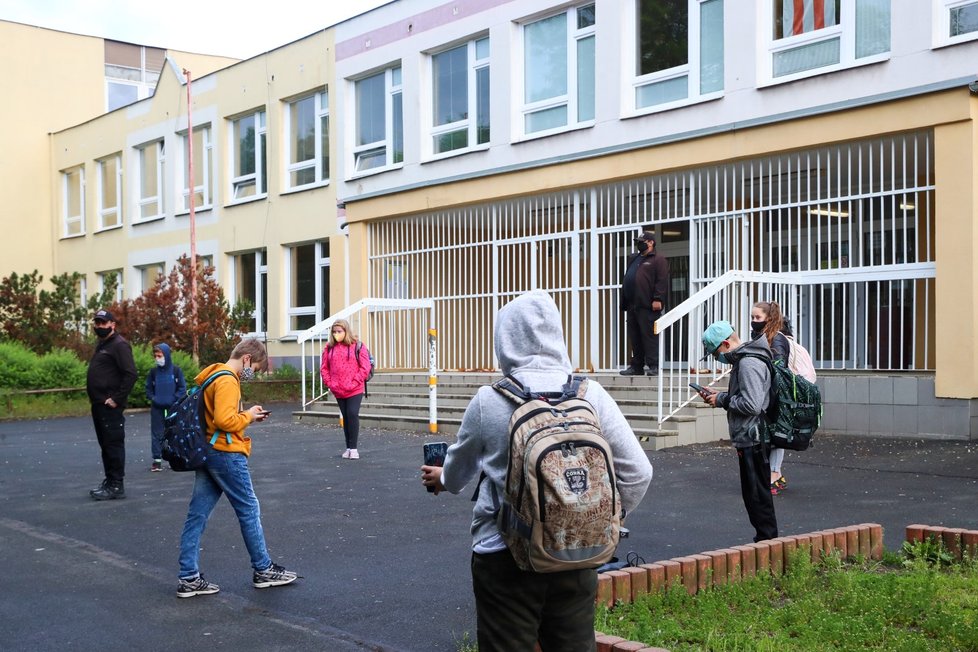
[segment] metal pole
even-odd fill
[[[436,434],[438,430],[437,421],[437,351],[436,347],[437,333],[434,322],[434,311],[432,307],[429,314],[430,323],[430,327],[428,331],[429,351],[429,431]]]
[[[190,241],[191,252],[190,257],[190,273],[192,354],[194,361],[199,363],[197,294],[197,262],[195,216],[195,180],[193,166],[193,128],[192,115],[191,72],[186,69],[182,69],[187,81],[188,121],[188,154],[187,158],[188,174]]]

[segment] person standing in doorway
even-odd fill
[[[93,317],[94,331],[98,340],[93,356],[88,366],[86,387],[91,406],[91,412],[103,463],[104,479],[99,487],[90,491],[91,498],[99,501],[125,498],[124,482],[125,468],[125,419],[124,412],[128,398],[138,376],[130,343],[115,331],[117,324],[113,314],[102,308]]]
[[[627,329],[631,353],[630,366],[621,371],[621,375],[642,375],[644,368],[648,366],[647,375],[657,375],[659,368],[658,336],[653,329],[654,322],[662,315],[669,288],[669,271],[666,259],[655,251],[656,241],[652,232],[643,232],[635,241],[638,252],[629,258],[621,289],[621,308],[627,315]]]
[[[700,394],[711,406],[725,409],[727,416],[729,437],[737,453],[743,501],[751,524],[755,529],[754,542],[778,537],[778,529],[773,500],[769,485],[770,469],[762,436],[765,426],[765,411],[770,400],[771,374],[770,369],[771,351],[766,338],[759,337],[747,342],[742,341],[728,321],[718,321],[709,325],[702,335],[702,342],[707,353],[723,364],[732,365],[727,391],[721,392],[706,389]]]
[[[145,385],[146,395],[151,405],[151,450],[153,459],[151,471],[156,472],[162,471],[162,444],[164,428],[164,420],[167,414],[186,393],[185,379],[182,370],[172,363],[170,347],[164,343],[160,343],[153,347],[155,366],[148,372]]]
[[[321,358],[321,376],[324,384],[335,397],[342,417],[346,448],[341,457],[345,459],[358,460],[359,413],[371,367],[368,349],[359,342],[359,338],[351,332],[349,322],[341,319],[334,322],[331,328],[330,336]]]

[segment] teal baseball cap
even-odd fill
[[[704,360],[715,352],[719,347],[729,336],[735,332],[731,324],[725,320],[712,322],[702,334],[702,340],[706,353],[701,360]]]

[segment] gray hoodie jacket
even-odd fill
[[[717,398],[717,405],[725,409],[727,413],[729,436],[735,448],[748,448],[760,442],[759,429],[762,424],[763,414],[769,403],[769,393],[771,380],[770,371],[764,360],[753,357],[745,357],[749,353],[771,360],[772,354],[766,338],[758,337],[727,353],[733,365],[728,386],[728,391],[720,393]]]
[[[442,474],[442,483],[451,493],[459,493],[484,470],[486,476],[481,485],[473,511],[472,532],[474,546],[499,534],[494,519],[493,492],[498,497],[503,496],[509,456],[508,423],[516,405],[488,386],[482,386],[466,409],[456,442],[449,448]],[[497,315],[494,337],[494,348],[503,373],[515,377],[525,388],[541,392],[559,391],[572,371],[562,331],[562,318],[552,298],[543,290],[535,290],[524,294],[504,306]],[[585,399],[592,404],[600,421],[603,434],[612,448],[621,503],[626,512],[632,511],[642,499],[652,478],[652,466],[617,404],[596,380],[589,380]]]

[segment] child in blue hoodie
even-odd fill
[[[183,371],[172,363],[170,347],[163,342],[154,346],[155,365],[148,374],[146,380],[146,395],[151,404],[151,444],[153,461],[151,471],[156,472],[162,471],[162,442],[164,427],[164,419],[167,413],[186,393],[186,386]]]

